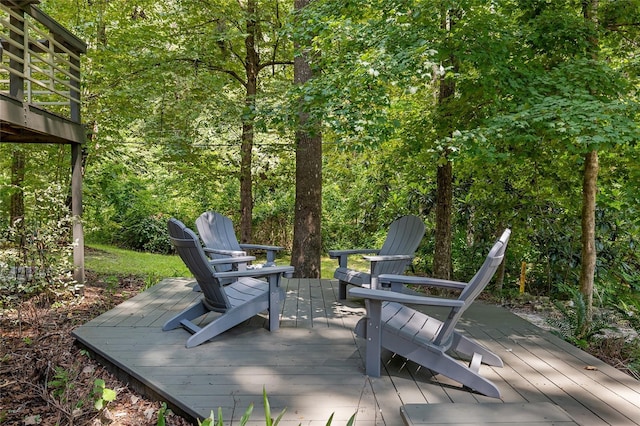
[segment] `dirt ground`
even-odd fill
[[[71,333],[74,328],[90,320],[136,294],[143,288],[144,281],[129,277],[120,278],[118,282],[105,282],[88,272],[83,297],[53,304],[44,296],[21,303],[20,309],[0,312],[0,425],[157,425],[162,403],[148,399],[134,392],[108,372],[85,352],[75,345]],[[163,415],[167,425],[181,426],[191,424],[184,419],[170,412]],[[100,380],[104,380],[104,388],[116,392],[115,400],[107,402],[109,391],[102,391]],[[101,410],[96,410],[95,403],[102,397],[105,407]]]

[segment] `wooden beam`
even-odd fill
[[[73,121],[32,105],[23,104],[10,97],[1,95],[0,100],[0,127],[10,129],[17,134],[12,138],[2,138],[2,142],[15,142],[56,143],[79,143],[84,144],[86,140],[86,130],[82,124]]]

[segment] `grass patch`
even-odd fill
[[[180,258],[176,255],[165,255],[127,250],[108,245],[91,243],[87,245],[85,256],[85,267],[101,275],[131,275],[162,278],[171,277],[188,277],[192,276]],[[338,264],[337,259],[332,259],[324,255],[321,259],[321,275],[323,279],[331,279]],[[349,257],[349,267],[365,271],[369,269],[369,262],[363,260],[360,255]],[[290,257],[284,256],[276,259],[276,265],[290,265]],[[257,263],[262,260],[258,258]]]
[[[324,279],[333,279],[334,270],[339,266],[338,259],[332,259],[327,256],[323,256],[321,259],[321,277]],[[369,272],[370,262],[362,258],[362,255],[358,254],[359,255],[349,255],[347,264],[348,268],[356,270],[365,272]]]
[[[117,248],[113,246],[97,244],[89,244],[85,253],[85,267],[101,275],[126,275],[166,277],[190,277],[191,274],[180,258],[176,255],[165,255],[134,251]]]

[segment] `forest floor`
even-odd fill
[[[111,280],[105,281],[88,272],[83,297],[51,304],[45,295],[23,302],[15,310],[0,310],[0,424],[15,425],[158,425],[159,413],[163,413],[162,403],[148,399],[130,389],[112,375],[76,345],[70,331],[105,312],[144,289],[145,281],[132,277],[120,277],[117,283]],[[548,328],[547,317],[559,315],[543,300],[526,300],[510,304],[506,307],[537,325]],[[627,357],[615,343],[586,348],[599,358],[629,374]],[[167,426],[183,426],[191,423],[169,411],[161,415]],[[102,387],[96,385],[96,379],[105,389],[117,391],[115,400],[106,403],[103,409],[97,410],[94,403],[101,398],[108,399]],[[612,341],[621,341],[615,336]]]
[[[143,280],[131,277],[121,277],[117,283],[110,280],[106,282],[88,271],[83,297],[51,304],[45,295],[21,303],[18,309],[0,311],[0,425],[113,425],[132,426],[157,425],[162,404],[146,398],[130,389],[78,347],[74,343],[71,331],[140,292],[145,284]],[[104,389],[116,390],[116,400],[105,403],[105,408],[98,410],[94,407],[96,400],[105,395],[100,387],[96,387],[96,380],[104,380]],[[168,411],[163,416],[167,425],[182,426],[191,424],[184,419]]]

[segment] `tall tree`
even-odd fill
[[[596,267],[596,200],[599,165],[599,151],[617,144],[630,144],[639,137],[636,119],[639,104],[633,100],[636,82],[629,78],[635,73],[627,67],[625,57],[630,51],[629,45],[637,47],[630,33],[621,38],[615,35],[619,22],[606,28],[595,18],[600,14],[607,17],[606,9],[599,10],[599,2],[594,0],[583,1],[535,2],[519,1],[521,8],[517,14],[522,33],[522,61],[514,65],[514,74],[510,82],[512,90],[501,106],[506,114],[497,113],[487,122],[494,130],[488,135],[492,141],[507,141],[509,153],[524,153],[529,161],[539,162],[546,156],[553,159],[555,168],[570,167],[576,179],[575,185],[565,190],[569,199],[580,184],[577,177],[581,175],[582,199],[575,202],[581,212],[581,265],[578,285],[587,306],[586,330],[590,325]],[[604,48],[617,54],[601,59],[599,51]],[[582,168],[571,167],[572,163],[581,164]],[[635,16],[640,12],[636,1]],[[613,20],[622,19],[618,12]],[[634,14],[625,14],[625,20]]]
[[[244,0],[235,2],[226,0],[157,2],[142,0],[133,5],[121,0],[109,0],[110,7],[104,7],[107,2],[101,0],[85,12],[87,21],[93,24],[81,28],[94,30],[90,38],[96,41],[90,54],[92,63],[103,65],[91,67],[88,78],[97,95],[88,97],[88,117],[94,118],[94,112],[118,108],[108,121],[104,115],[96,118],[98,132],[95,142],[104,150],[110,140],[121,140],[124,134],[128,145],[155,144],[163,147],[164,160],[193,171],[195,163],[200,173],[190,173],[186,178],[193,182],[194,192],[202,193],[219,179],[220,172],[237,177],[235,192],[227,205],[216,204],[216,208],[240,212],[240,241],[251,240],[256,144],[268,136],[266,105],[270,108],[277,103],[278,92],[271,85],[290,78],[292,61],[291,45],[280,32],[292,7],[280,1]],[[215,197],[203,195],[201,205],[210,208]],[[115,150],[124,150],[128,148],[121,144]]]
[[[242,117],[242,122],[240,178],[240,209],[241,213],[240,238],[241,243],[249,243],[252,239],[253,186],[252,179],[252,162],[254,138],[256,98],[258,87],[258,74],[260,70],[260,58],[255,39],[259,36],[257,17],[257,5],[255,0],[247,0],[246,7],[246,26],[245,49],[246,57],[244,62],[245,72],[245,80],[240,82],[245,86],[245,112]]]
[[[453,162],[466,145],[452,137],[461,131],[477,126],[500,94],[501,87],[496,85],[496,68],[508,69],[509,49],[504,46],[515,37],[505,37],[500,16],[496,11],[497,5],[475,0],[454,2],[388,1],[356,2],[326,2],[314,7],[305,21],[319,35],[313,35],[314,47],[323,54],[319,60],[323,71],[306,95],[323,103],[325,122],[340,144],[355,151],[396,142],[403,147],[403,155],[397,157],[393,167],[402,172],[417,157],[437,172],[436,208],[427,207],[423,212],[435,211],[434,275],[449,278],[452,272],[452,217],[454,209]]]
[[[451,225],[453,209],[453,162],[448,158],[449,150],[445,147],[442,157],[437,166],[435,222],[435,246],[433,260],[433,272],[435,277],[449,280],[453,271],[451,254],[452,246],[452,230]],[[437,125],[440,130],[437,136],[444,138],[452,135],[456,122],[452,118],[452,106],[456,91],[456,85],[454,77],[458,72],[456,53],[453,49],[447,49],[448,57],[443,58],[442,68],[448,69],[446,73],[440,73],[439,79]],[[442,4],[440,12],[441,27],[445,40],[452,40],[451,33],[456,20],[458,11]]]
[[[295,269],[295,273],[297,277],[320,278],[320,262],[322,246],[321,229],[322,203],[322,138],[318,124],[311,120],[309,114],[305,111],[304,98],[300,98],[298,121],[298,128],[295,133],[296,167],[296,189],[294,219],[294,236],[291,262]],[[309,39],[298,41],[296,48],[298,52],[294,60],[294,84],[301,85],[312,79],[313,75],[308,54]],[[301,11],[310,4],[310,0],[295,0],[294,7],[296,11]]]
[[[585,300],[587,321],[583,323],[583,329],[579,331],[585,335],[593,319],[593,302],[594,280],[597,254],[595,233],[596,225],[596,207],[597,185],[599,166],[597,149],[593,148],[586,153],[584,159],[582,194],[581,235],[582,248],[581,255],[580,290]],[[583,0],[582,5],[582,12],[587,25],[597,26],[597,15],[598,0]],[[594,34],[588,36],[587,44],[592,60],[598,61],[598,40]]]
[[[291,60],[286,56],[289,52],[279,33],[281,14],[285,11],[280,5],[279,1],[268,5],[257,0],[239,1],[239,16],[234,17],[227,8],[220,5],[210,8],[214,16],[213,20],[207,14],[198,26],[210,26],[214,23],[217,34],[217,48],[205,42],[204,46],[215,49],[217,53],[202,51],[199,42],[191,46],[195,49],[192,57],[187,56],[179,59],[191,61],[199,67],[228,75],[244,89],[244,107],[241,115],[240,182],[240,241],[245,243],[252,240],[253,198],[253,176],[252,172],[257,114],[257,97],[260,86],[259,77],[261,71],[270,68],[275,72],[277,66],[291,65]],[[242,33],[244,38],[242,44],[237,42]],[[238,72],[238,61],[243,72]],[[196,9],[202,7],[198,1]],[[244,28],[238,27],[244,21]],[[203,41],[199,36],[196,40]]]

